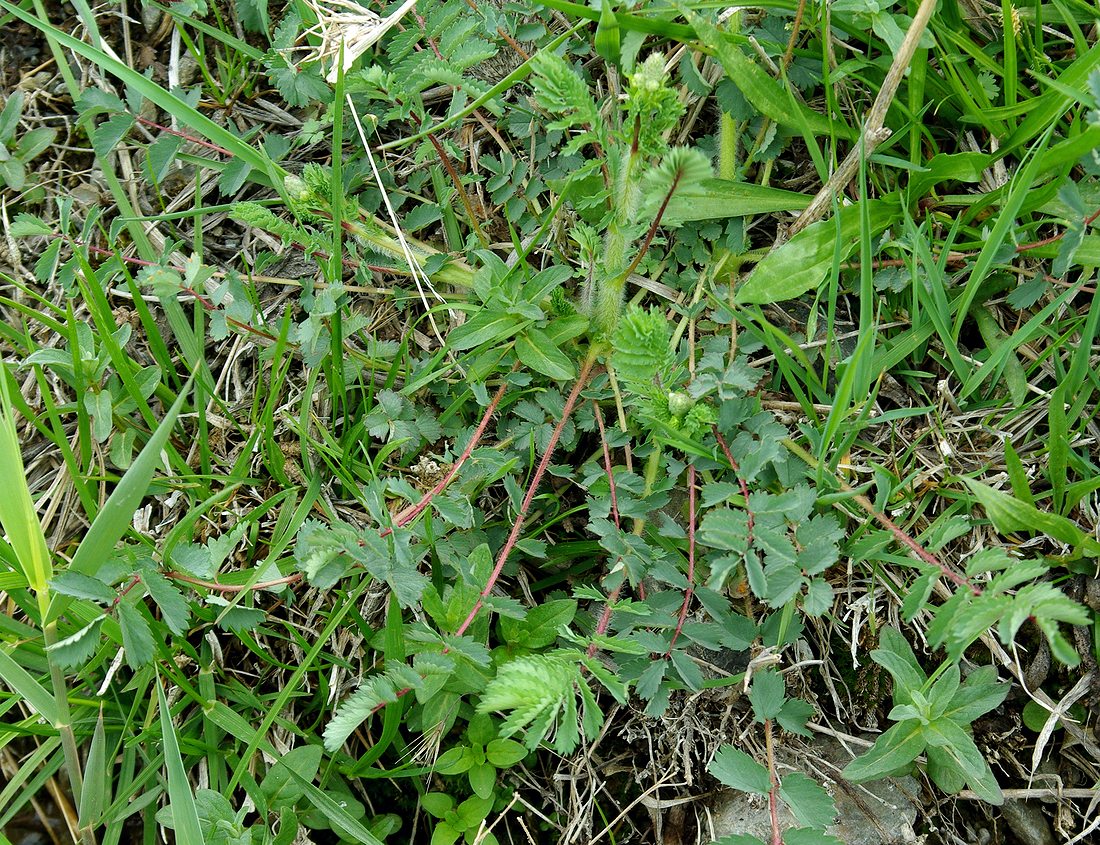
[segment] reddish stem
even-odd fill
[[[631,264],[623,274],[623,279],[628,279],[630,275],[637,267],[646,253],[654,237],[669,203],[683,175],[682,171],[677,174],[664,198],[639,250],[637,255]]]
[[[865,495],[857,494],[853,497],[859,505],[893,535],[896,540],[921,560],[939,569],[946,578],[958,586],[968,588],[974,596],[979,596],[983,593],[981,588],[974,584],[970,580],[954,571],[934,555],[926,550],[887,516],[876,509],[871,501]]]
[[[606,437],[606,433],[602,410],[597,402],[593,400],[594,412],[600,435],[606,475],[608,479],[610,495],[611,514],[616,528],[621,528],[617,500],[616,486],[612,469],[610,454]]]
[[[688,468],[688,491],[689,513],[688,538],[688,569],[687,573],[688,585],[680,611],[676,627],[664,657],[668,659],[682,630],[694,593],[695,547],[696,501],[696,468],[691,464]]]
[[[771,845],[784,845],[782,835],[779,827],[778,798],[780,784],[776,773],[772,721],[769,719],[764,721],[768,768],[771,785],[769,792],[769,813],[771,825]]]
[[[464,621],[455,632],[455,636],[461,636],[473,622],[482,606],[484,598],[488,596],[499,577],[519,538],[532,502],[548,466],[565,425],[573,411],[581,391],[587,383],[595,361],[595,356],[590,354],[586,358],[579,375],[567,399],[560,419],[553,430],[547,446],[531,480],[528,489],[509,535],[499,554],[497,562],[475,604]]]
[[[191,143],[229,157],[233,157],[233,153],[226,149],[201,139],[159,124],[138,115],[134,115],[135,119],[140,123],[149,127],[154,128],[167,134],[179,137]]]
[[[489,242],[479,223],[468,194],[446,151],[438,139],[432,133],[426,136],[435,149],[439,158],[444,166],[469,217],[471,226],[482,245],[488,248]]]
[[[597,401],[593,401],[595,415],[600,434],[606,474],[609,482],[611,511],[616,528],[621,528],[620,519],[617,503],[616,489],[602,411]],[[612,614],[612,607],[620,594],[625,578],[614,589],[606,601],[595,631],[597,637],[605,634],[609,626]],[[597,649],[596,642],[591,642],[588,647],[587,652],[589,657],[593,657]],[[617,558],[615,565],[619,562]]]
[[[404,509],[395,516],[393,521],[396,527],[404,527],[426,509],[434,497],[440,494],[455,477],[482,437],[490,420],[507,388],[506,379],[498,388],[464,451],[444,478],[439,482],[415,504]],[[388,527],[380,532],[380,537],[387,537],[394,529]],[[513,373],[519,366],[518,362],[513,367]]]
[[[747,519],[747,546],[751,547],[753,541],[754,517],[749,504],[749,492],[746,481],[741,477],[738,463],[733,457],[725,440],[718,430],[716,425],[712,425],[712,431],[729,464],[736,474],[745,504]]]
[[[178,581],[198,586],[218,592],[229,593],[235,593],[247,590],[257,590],[266,589],[277,586],[288,585],[296,583],[302,579],[302,573],[296,573],[283,577],[250,585],[233,585],[221,584],[200,579],[174,571],[163,573],[168,577]]]

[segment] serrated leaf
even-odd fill
[[[780,713],[785,699],[785,686],[782,676],[773,669],[765,669],[753,674],[749,694],[749,698],[752,705],[755,718],[760,722],[773,719]]]
[[[822,578],[814,578],[809,583],[803,601],[803,609],[808,616],[813,617],[821,616],[831,608],[834,596],[833,589],[829,583]]]
[[[783,831],[783,839],[784,845],[846,845],[841,840],[820,830],[812,828],[790,828]]]
[[[73,634],[58,641],[47,647],[47,652],[51,655],[51,660],[63,668],[71,669],[83,666],[94,654],[100,643],[100,630],[105,619],[105,616],[98,616],[87,625]]]
[[[157,138],[147,149],[147,165],[154,182],[159,183],[163,181],[168,174],[183,141],[181,137],[177,135],[166,133]]]
[[[543,331],[530,327],[516,338],[515,348],[517,356],[524,365],[537,372],[560,381],[572,380],[576,374],[572,361],[560,350]]]
[[[376,676],[366,680],[356,691],[339,705],[323,732],[324,748],[331,753],[335,753],[359,726],[383,705],[396,699],[393,688],[384,677]]]
[[[637,392],[643,392],[653,384],[655,378],[669,366],[671,361],[671,327],[661,312],[655,308],[644,310],[637,306],[631,306],[619,320],[612,339],[612,364],[618,377]]]
[[[670,655],[671,660],[679,675],[686,685],[693,690],[698,690],[702,688],[704,680],[701,670],[694,660],[685,652],[675,648]]]
[[[155,643],[149,623],[143,614],[135,607],[127,602],[123,602],[118,605],[117,610],[123,641],[123,645],[127,663],[132,668],[137,669],[151,662],[154,653]]]
[[[122,113],[113,116],[98,126],[92,133],[92,146],[97,157],[105,160],[114,148],[134,124],[134,119],[128,114]]]
[[[814,708],[810,703],[798,698],[792,698],[785,701],[779,713],[776,717],[776,722],[785,730],[806,737],[812,737],[813,733],[806,727],[808,721],[814,712]]]
[[[728,787],[742,791],[765,795],[769,793],[771,788],[771,780],[767,769],[744,752],[729,745],[724,745],[718,750],[708,768],[709,772],[717,779]]]
[[[118,597],[118,592],[113,588],[97,578],[68,570],[56,575],[50,582],[54,591],[71,597],[90,600],[103,604],[112,604]]]
[[[780,794],[792,814],[802,825],[823,830],[833,823],[837,813],[834,801],[822,786],[800,772],[784,775],[781,782]]]
[[[16,215],[8,230],[8,234],[14,237],[49,236],[53,234],[53,229],[38,217],[24,212]]]
[[[635,683],[635,692],[645,700],[652,700],[657,694],[665,675],[668,665],[665,660],[657,660],[651,662],[640,675]]]
[[[160,610],[166,625],[176,636],[182,636],[188,631],[191,613],[189,604],[178,589],[158,572],[147,569],[141,572],[141,577],[151,598]]]
[[[712,510],[704,518],[699,529],[699,541],[711,548],[737,552],[744,554],[748,548],[748,516],[744,510],[735,510],[727,507]]]

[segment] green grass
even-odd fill
[[[0,24],[28,34],[54,78],[5,112],[0,154],[26,181],[0,182],[0,342],[3,352],[0,470],[12,489],[0,499],[0,830],[11,840],[55,820],[72,841],[248,842],[439,842],[574,841],[594,823],[611,840],[656,841],[641,801],[668,772],[659,797],[698,797],[722,782],[789,804],[813,841],[828,842],[829,797],[776,765],[775,744],[798,748],[808,720],[850,733],[909,724],[926,699],[951,698],[958,667],[990,706],[923,714],[927,722],[978,740],[1019,719],[1028,696],[1050,709],[1096,668],[1096,429],[1100,175],[1100,15],[1083,1],[936,9],[903,75],[897,47],[918,7],[775,0],[719,21],[715,3],[421,3],[331,86],[304,50],[320,45],[312,3],[152,4],[166,32],[147,74],[141,23],[0,0]],[[862,781],[907,766],[942,812],[925,823],[950,831],[974,810],[943,804],[943,793],[1000,801],[1037,754],[1072,788],[1092,787],[1097,759],[1074,758],[1028,726],[1012,764],[941,758],[911,743],[881,763],[882,744],[848,771]],[[894,675],[893,704],[861,699],[860,672],[835,656],[855,649],[859,663]],[[561,778],[584,759],[607,790],[559,798]],[[654,738],[640,775],[604,769],[644,734]],[[195,69],[184,89],[168,91],[164,62],[173,41]],[[1086,750],[1093,701],[1051,727]],[[1088,803],[1064,798],[1059,830],[1084,830]],[[867,148],[857,141],[867,120],[886,129]],[[718,751],[731,723],[734,718],[743,747]],[[711,841],[689,821],[683,841]],[[759,840],[779,842],[778,815]],[[20,80],[0,74],[6,101]],[[860,616],[848,604],[871,591]]]

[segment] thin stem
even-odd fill
[[[622,275],[623,281],[629,279],[631,273],[635,270],[646,253],[654,237],[669,203],[682,177],[682,172],[676,174],[676,176],[664,198],[639,250],[634,260]]]
[[[489,248],[489,241],[479,223],[468,194],[446,151],[434,134],[429,134],[427,137],[435,149],[450,178],[470,220],[470,224],[483,247]]]
[[[747,518],[747,546],[751,547],[753,541],[754,515],[749,505],[750,495],[747,484],[741,475],[738,463],[733,457],[725,440],[718,430],[716,425],[712,425],[712,432],[731,467],[737,475],[737,479],[744,499]]]
[[[593,405],[600,434],[604,460],[605,470],[609,483],[612,516],[617,529],[621,529],[613,471],[602,412],[598,403],[594,400]],[[619,583],[608,597],[605,603],[595,632],[598,637],[605,634],[609,626],[612,614],[612,608],[620,593],[625,580],[625,575],[624,580]],[[594,641],[588,645],[587,653],[589,657],[593,657],[598,649]],[[615,563],[616,567],[622,558],[617,558]]]
[[[611,514],[616,528],[621,528],[617,500],[616,487],[612,467],[602,410],[598,402],[593,400],[594,412],[600,435],[606,475],[608,479],[610,495]]]
[[[440,494],[455,477],[482,437],[493,414],[507,389],[506,379],[496,391],[479,424],[463,452],[443,479],[424,495],[420,501],[398,513],[393,522],[398,527],[404,527],[426,509],[434,497]],[[379,534],[382,538],[392,533],[393,528],[386,528]],[[519,361],[513,367],[512,372],[519,368]]]
[[[464,621],[455,632],[455,636],[461,636],[473,622],[482,606],[484,598],[488,596],[499,577],[518,540],[530,508],[565,425],[573,411],[582,389],[586,386],[596,360],[596,353],[594,349],[586,358],[579,375],[566,401],[561,418],[553,430],[545,451],[531,479],[528,489],[509,535],[499,554],[497,562],[475,604]]]
[[[774,743],[772,721],[769,719],[764,721],[768,769],[772,787],[769,791],[769,813],[771,825],[771,845],[783,845],[783,838],[779,826],[778,802],[779,784],[775,766]]]
[[[982,589],[964,576],[958,574],[945,563],[924,548],[888,517],[876,509],[871,501],[864,495],[854,493],[847,484],[838,481],[840,491],[852,494],[852,498],[866,513],[877,521],[894,536],[896,540],[920,560],[937,568],[949,580],[958,586],[968,588],[974,596],[982,595]],[[819,468],[819,462],[798,444],[788,438],[784,438],[783,442],[787,449],[799,457],[815,469]]]
[[[666,659],[670,656],[684,625],[694,593],[695,550],[696,504],[696,469],[692,464],[688,469],[688,500],[689,504],[688,529],[688,569],[687,573],[688,585],[680,611],[676,627],[665,655]]]

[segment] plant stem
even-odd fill
[[[958,586],[968,588],[976,597],[982,594],[982,589],[964,576],[958,574],[945,563],[924,548],[914,539],[882,512],[878,511],[866,496],[856,493],[846,484],[838,480],[839,489],[844,492],[851,493],[854,501],[870,516],[880,523],[902,545],[920,560],[937,568],[949,580]],[[782,442],[788,450],[816,469],[820,467],[819,462],[805,450],[791,439],[785,437]]]
[[[509,535],[498,556],[497,562],[475,604],[464,621],[455,632],[455,636],[461,636],[472,623],[483,604],[483,599],[488,596],[499,577],[518,540],[539,485],[545,473],[562,432],[575,407],[581,391],[587,384],[597,357],[598,347],[594,345],[586,358],[576,381],[567,399],[560,419],[553,430],[549,441],[541,459],[529,483],[528,489]]]
[[[43,638],[46,646],[53,696],[58,709],[58,723],[54,726],[59,732],[65,759],[65,766],[75,805],[80,806],[83,787],[82,769],[68,704],[68,690],[63,672],[54,660],[49,658],[49,648],[58,641],[56,621],[50,621],[43,628]],[[80,839],[84,845],[94,845],[95,841],[94,834],[89,830],[82,830]],[[44,620],[49,602],[39,595],[39,604]]]
[[[689,465],[688,470],[688,496],[689,506],[688,529],[688,569],[687,574],[688,584],[676,625],[668,649],[665,654],[666,659],[670,656],[684,625],[694,593],[696,501],[696,470],[694,465]]]
[[[779,781],[776,772],[774,750],[774,742],[772,721],[769,719],[764,721],[768,769],[771,782],[771,788],[768,795],[769,801],[769,813],[771,825],[771,845],[783,845],[783,838],[779,827],[778,804]]]

